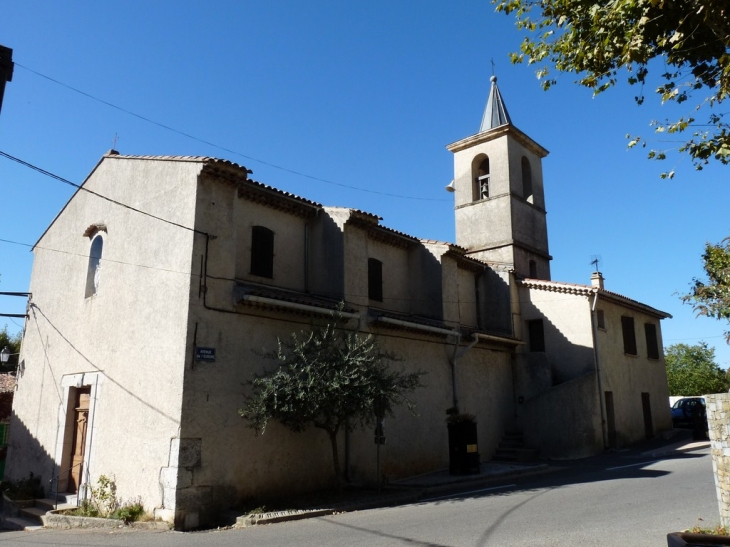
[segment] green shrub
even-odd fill
[[[134,522],[140,520],[145,514],[145,510],[139,498],[134,501],[127,502],[117,509],[111,516],[111,518],[116,518],[122,520],[126,523]]]
[[[142,519],[145,515],[145,510],[140,497],[123,503],[116,495],[117,487],[114,477],[113,479],[101,474],[97,482],[97,486],[91,488],[91,496],[89,500],[84,500],[78,508],[68,512],[69,515],[119,519],[127,523]]]

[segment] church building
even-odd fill
[[[274,422],[259,436],[237,415],[253,376],[271,366],[260,351],[328,317],[343,302],[347,328],[376,335],[384,349],[403,357],[396,365],[406,371],[424,371],[423,387],[414,393],[417,415],[401,407],[386,424],[387,445],[382,445],[380,471],[389,481],[445,468],[450,463],[445,410],[454,407],[476,416],[480,460],[495,458],[505,435],[520,432],[526,448],[539,458],[571,459],[639,441],[671,428],[660,321],[670,315],[605,289],[599,272],[586,285],[551,280],[542,161],[549,152],[512,124],[494,76],[480,131],[448,146],[454,161],[455,243],[424,240],[386,227],[375,213],[325,206],[251,179],[251,171],[230,161],[208,157],[104,155],[35,245],[30,298],[9,437],[7,480],[38,476],[54,490],[84,499],[101,475],[114,476],[121,498],[140,498],[148,511],[184,530],[212,522],[219,512],[245,498],[262,498],[327,488],[331,480],[330,441],[319,429],[295,434]],[[378,479],[372,431],[355,431],[339,442],[351,481],[374,485]]]

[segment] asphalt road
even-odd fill
[[[248,546],[289,546],[317,547],[324,545],[363,547],[404,545],[413,547],[494,546],[666,546],[666,533],[691,527],[699,521],[708,527],[717,524],[719,520],[709,449],[661,459],[646,457],[630,452],[607,455],[566,466],[546,476],[496,486],[490,489],[448,496],[399,507],[363,511],[252,528],[193,533],[120,531],[112,532],[42,530],[31,532],[5,532],[0,534],[0,547],[8,545],[46,547],[50,545],[172,547],[198,545],[217,547]]]

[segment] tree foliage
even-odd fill
[[[718,245],[707,243],[702,259],[704,268],[707,277],[706,281],[694,278],[690,294],[683,296],[682,300],[686,303],[691,304],[696,312],[701,315],[720,320],[730,320],[730,238],[726,238]],[[725,333],[727,342],[730,343],[730,331]]]
[[[672,345],[665,349],[665,359],[669,391],[669,395],[697,396],[712,393],[727,392],[730,387],[730,380],[726,372],[715,363],[715,348],[709,348],[705,342],[696,345],[678,344]]]
[[[559,72],[576,74],[576,83],[593,90],[594,96],[617,84],[623,68],[628,83],[641,87],[635,101],[644,103],[644,85],[650,85],[648,73],[660,72],[655,91],[663,103],[693,104],[688,113],[679,119],[652,122],[656,132],[674,134],[680,141],[679,152],[689,154],[697,170],[714,158],[723,164],[730,163],[730,127],[719,108],[730,92],[730,4],[725,0],[701,0],[683,1],[661,0],[598,0],[590,2],[579,0],[492,0],[497,10],[516,16],[518,28],[527,33],[519,52],[510,55],[514,63],[538,64],[537,76],[546,90],[557,82],[551,75],[549,65]],[[667,150],[649,150],[649,158],[665,159]],[[646,144],[642,137],[629,137],[629,147]],[[661,176],[672,178],[673,171]]]
[[[277,366],[269,372],[255,377],[251,382],[253,391],[239,412],[256,431],[264,432],[269,420],[274,419],[293,431],[300,432],[311,426],[324,430],[330,439],[336,484],[339,488],[340,466],[337,445],[337,436],[340,431],[371,425],[375,422],[374,410],[377,404],[383,415],[391,415],[395,406],[406,403],[411,410],[413,406],[406,396],[420,386],[421,372],[405,373],[391,368],[388,363],[400,360],[394,354],[382,350],[372,335],[363,336],[341,327],[341,317],[336,314],[332,321],[324,325],[315,326],[308,332],[293,333],[289,340],[278,339],[277,349],[261,354],[277,362]]]

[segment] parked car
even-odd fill
[[[684,427],[689,428],[693,427],[693,419],[696,413],[704,419],[706,415],[705,404],[704,398],[700,397],[689,397],[677,400],[671,408],[672,419],[674,427]]]

